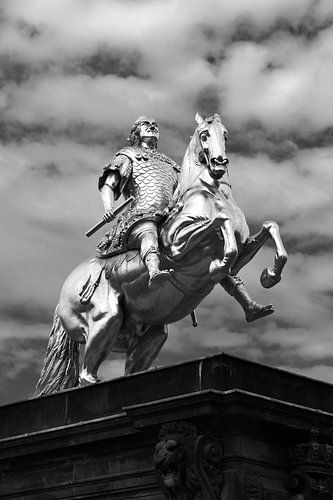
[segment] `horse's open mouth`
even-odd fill
[[[223,177],[223,176],[226,172],[226,170],[225,166],[221,163],[222,164],[216,164],[213,166],[210,165],[209,168],[210,175],[215,179],[219,179]]]

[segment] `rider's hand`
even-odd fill
[[[162,212],[163,216],[167,217],[170,213],[171,211],[171,207],[168,207],[164,208]]]
[[[107,223],[112,221],[113,219],[114,221],[115,216],[113,210],[108,210],[103,216],[103,221]]]

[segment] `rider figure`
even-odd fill
[[[107,222],[113,221],[114,216],[113,211],[114,203],[122,193],[125,199],[133,195],[134,199],[129,209],[119,218],[116,226],[102,239],[97,248],[97,255],[103,258],[120,253],[130,249],[139,249],[141,257],[149,272],[149,287],[169,278],[173,270],[160,270],[160,256],[157,227],[163,218],[169,205],[178,182],[178,175],[181,169],[175,162],[163,154],[156,151],[159,138],[159,131],[156,120],[142,116],[136,120],[131,129],[128,139],[130,146],[122,149],[117,153],[111,163],[106,165],[99,180],[99,187],[105,211],[103,219]]]

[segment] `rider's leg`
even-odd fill
[[[125,374],[135,373],[139,371],[147,370],[155,359],[159,353],[167,338],[168,334],[167,325],[152,325],[142,337],[132,350],[127,353],[125,369]]]
[[[237,258],[238,254],[238,250],[234,230],[232,223],[229,219],[225,219],[221,228],[224,241],[224,252],[222,260],[216,259],[211,262],[209,269],[209,274],[213,276],[218,274],[221,277],[230,275],[230,270],[235,262]]]
[[[99,366],[106,358],[117,339],[118,333],[122,323],[123,315],[119,305],[119,294],[110,288],[106,282],[100,284],[95,293],[93,298],[94,306],[89,321],[89,334],[86,340],[85,350],[82,367],[80,375],[80,385],[85,385],[98,382],[97,373]]]
[[[144,221],[143,223],[137,224],[131,232],[128,241],[129,247],[136,248],[140,248],[140,255],[148,270],[149,274],[149,287],[153,282],[155,283],[169,277],[171,270],[160,270],[160,255],[158,243],[158,235],[156,223],[152,221]]]
[[[265,306],[257,303],[252,299],[247,291],[243,282],[240,277],[236,276],[228,276],[220,282],[222,287],[226,290],[228,294],[234,297],[244,310],[246,319],[249,322],[253,321],[262,317],[272,314],[275,310],[271,304]]]

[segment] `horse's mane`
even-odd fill
[[[201,146],[198,133],[198,126],[194,132],[189,144],[186,150],[183,160],[181,170],[181,174],[179,180],[179,192],[184,193],[193,182],[196,176],[198,175],[201,164],[198,157]]]

